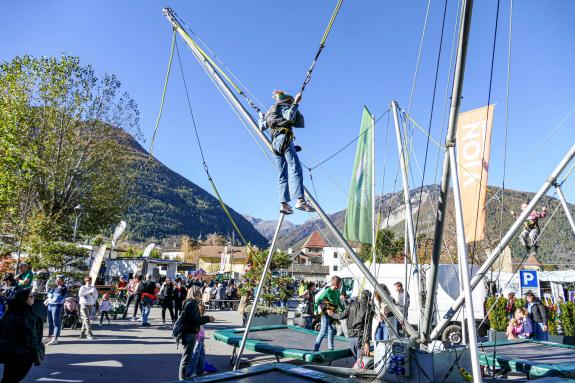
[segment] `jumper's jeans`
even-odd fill
[[[328,349],[333,351],[334,347],[334,339],[336,331],[335,326],[335,321],[325,314],[321,315],[321,327],[316,340],[315,344],[314,351],[318,351],[320,348],[323,339],[327,333],[328,339]]]
[[[301,164],[292,141],[283,156],[275,156],[276,163],[276,167],[279,173],[278,178],[279,198],[281,202],[290,202],[291,199],[304,199],[303,174]],[[284,134],[281,134],[274,138],[272,143],[275,150],[279,152],[283,143],[286,138]]]
[[[537,242],[539,235],[539,230],[535,229],[529,230],[525,230],[525,229],[521,232],[520,236],[520,240],[523,246],[533,247],[537,246]]]

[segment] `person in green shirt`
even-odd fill
[[[15,278],[20,288],[27,289],[32,287],[32,283],[34,276],[33,272],[30,269],[28,264],[24,262],[23,262],[19,264],[19,272],[20,272]]]
[[[328,310],[334,313],[344,309],[343,305],[340,299],[340,289],[342,281],[340,277],[334,275],[331,279],[331,286],[320,292],[315,298],[315,307],[316,313],[320,308],[321,318],[321,327],[315,342],[314,351],[318,351],[321,345],[323,339],[327,333],[328,339],[328,350],[334,350],[334,339],[336,331],[334,319],[328,315]]]

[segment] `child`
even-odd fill
[[[103,294],[103,300],[101,305],[100,308],[100,323],[101,325],[103,323],[104,315],[108,321],[108,324],[110,324],[110,319],[109,312],[111,309],[111,304],[110,297],[108,293]]]
[[[518,339],[518,335],[523,331],[523,327],[522,323],[517,320],[516,318],[512,318],[510,321],[506,330],[506,333],[508,340],[513,340]]]

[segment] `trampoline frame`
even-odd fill
[[[251,339],[248,337],[246,341],[245,347],[249,350],[266,354],[271,354],[275,356],[278,362],[283,358],[288,358],[301,360],[310,363],[320,363],[331,362],[335,360],[345,358],[353,355],[350,348],[319,351],[283,347],[275,344],[255,339]],[[235,328],[237,329],[219,330],[215,331],[213,335],[216,340],[224,342],[235,347],[231,358],[233,362],[236,353],[236,348],[239,347],[244,329],[242,328]],[[318,332],[291,325],[272,325],[270,326],[259,326],[251,328],[250,333],[261,331],[271,331],[284,329],[288,329],[302,333],[305,333],[316,337]],[[335,339],[348,343],[348,338],[336,335]]]
[[[324,383],[346,383],[350,380],[345,379],[322,372],[309,369],[285,363],[269,363],[234,371],[230,371],[191,379],[190,381],[200,383],[205,383],[224,382],[230,380],[241,378],[246,378],[267,372],[274,371],[278,371],[301,378],[308,379],[313,382]]]
[[[513,341],[505,340],[503,341],[480,343],[479,350],[480,364],[484,366],[500,368],[508,372],[514,371],[526,374],[528,378],[534,377],[538,378],[545,377],[556,377],[575,378],[575,346],[531,340],[527,340]],[[573,350],[573,363],[565,362],[550,364],[552,363],[540,363],[527,359],[517,358],[513,358],[506,355],[497,355],[497,346],[504,346],[528,343],[540,345],[541,347],[564,348]],[[483,350],[484,347],[495,347],[496,352],[495,358],[492,351]]]

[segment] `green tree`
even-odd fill
[[[380,263],[390,262],[394,258],[403,253],[403,238],[395,238],[395,235],[393,231],[389,229],[382,229],[378,231],[376,238],[376,261]],[[371,244],[361,244],[359,254],[360,258],[365,262],[373,260]]]
[[[262,294],[262,298],[269,307],[274,302],[278,300],[288,299],[290,295],[288,291],[288,285],[291,281],[291,277],[273,276],[273,272],[276,270],[289,268],[292,262],[290,256],[280,251],[276,251],[272,256],[269,272],[263,287]],[[268,250],[257,251],[252,249],[248,255],[248,261],[249,269],[244,276],[245,282],[242,293],[244,295],[247,289],[251,290],[257,286],[262,276],[263,270],[268,254]],[[277,297],[272,292],[272,288],[277,288],[279,294]]]
[[[32,252],[41,253],[50,251],[49,242],[61,239],[71,239],[74,219],[74,207],[81,204],[84,208],[80,221],[79,235],[94,235],[118,221],[126,207],[130,181],[127,172],[126,149],[121,142],[122,135],[129,132],[140,138],[137,105],[126,93],[122,93],[120,81],[113,75],[97,76],[90,65],[82,65],[77,57],[43,58],[24,56],[0,64],[0,218],[3,230],[25,237]],[[19,228],[27,228],[20,235]]]

